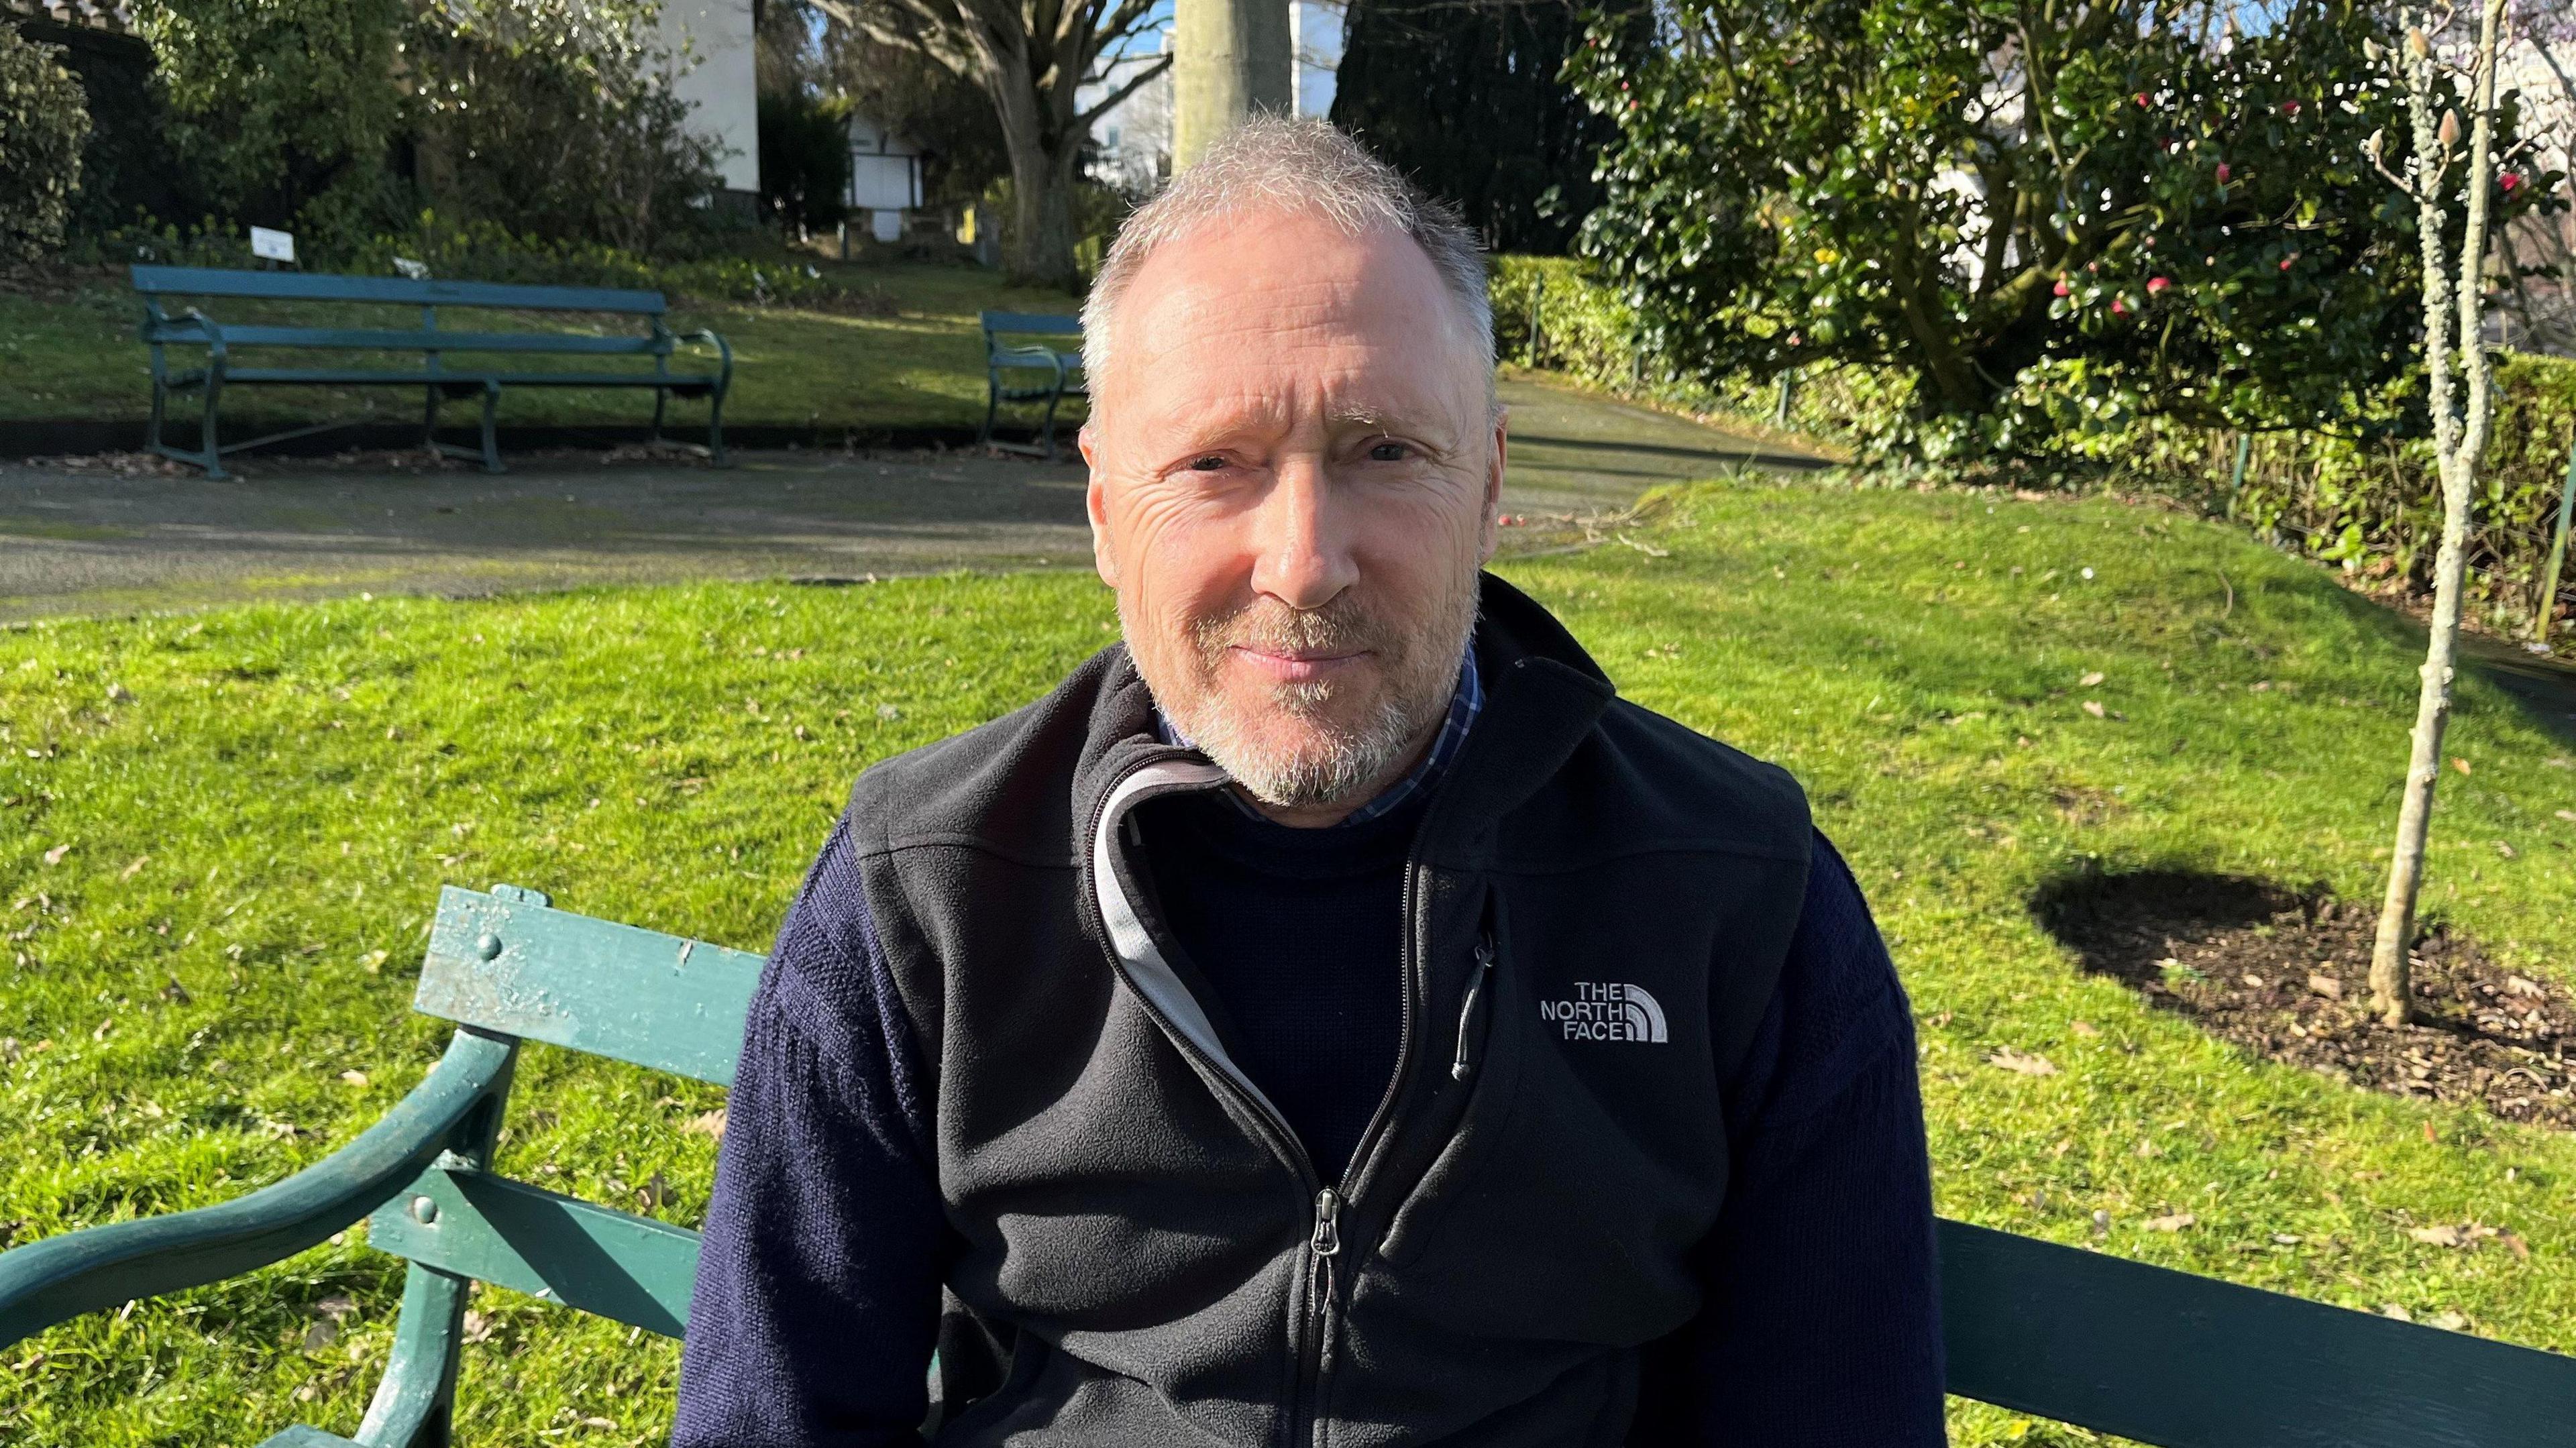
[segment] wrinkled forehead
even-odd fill
[[[1214,217],[1156,247],[1132,276],[1113,314],[1107,406],[1185,405],[1189,394],[1254,388],[1274,393],[1279,404],[1329,400],[1341,409],[1451,407],[1462,386],[1482,397],[1484,360],[1463,308],[1423,249],[1403,231],[1379,225],[1353,233],[1322,217],[1256,212]]]

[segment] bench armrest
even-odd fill
[[[76,1230],[0,1254],[0,1349],[78,1314],[236,1276],[300,1252],[361,1219],[431,1165],[487,1103],[496,1111],[507,1088],[517,1043],[509,1037],[461,1027],[439,1064],[377,1123],[322,1161],[244,1197],[211,1207]]]
[[[989,367],[1052,371],[1061,385],[1068,371],[1065,356],[1051,347],[1039,345],[1005,346],[995,345],[990,348],[988,362]]]
[[[720,361],[719,390],[728,388],[733,366],[733,356],[728,342],[719,334],[711,330],[702,330],[673,336],[675,345],[695,342],[709,344],[718,350]]]

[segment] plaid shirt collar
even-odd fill
[[[1484,695],[1472,642],[1463,657],[1458,679],[1442,729],[1422,760],[1410,772],[1332,828],[1353,827],[1381,818],[1434,788],[1463,743],[1483,705]],[[1186,747],[1196,747],[1157,706],[1156,715],[1157,732],[1164,743]],[[1238,791],[1228,790],[1225,795],[1248,815],[1263,817]]]

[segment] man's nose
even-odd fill
[[[1348,501],[1339,497],[1320,458],[1301,454],[1283,459],[1255,516],[1257,550],[1252,587],[1300,611],[1323,607],[1358,579]]]

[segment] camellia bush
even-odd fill
[[[1605,20],[1570,66],[1578,88],[1620,128],[1602,163],[1608,200],[1587,222],[1583,247],[1634,309],[1645,345],[1674,370],[1709,378],[1762,379],[1827,363],[1888,367],[1913,379],[1908,424],[1872,441],[1925,456],[2026,451],[2069,432],[2115,437],[2137,417],[2160,414],[2202,427],[2308,428],[2353,433],[2396,424],[2421,305],[2411,211],[2376,169],[2370,138],[2384,131],[2386,164],[2403,164],[2403,98],[2366,50],[2388,39],[2383,18],[2354,0],[2281,0],[2259,32],[2233,31],[2229,9],[2122,0],[2076,8],[1966,7],[1935,0],[1684,0],[1657,11],[1652,42]],[[2514,215],[2548,187],[2508,172],[2497,210]]]
[[[80,176],[80,157],[91,127],[81,86],[59,62],[59,49],[26,41],[14,26],[0,19],[0,265],[30,263],[53,253],[64,242],[64,228]]]

